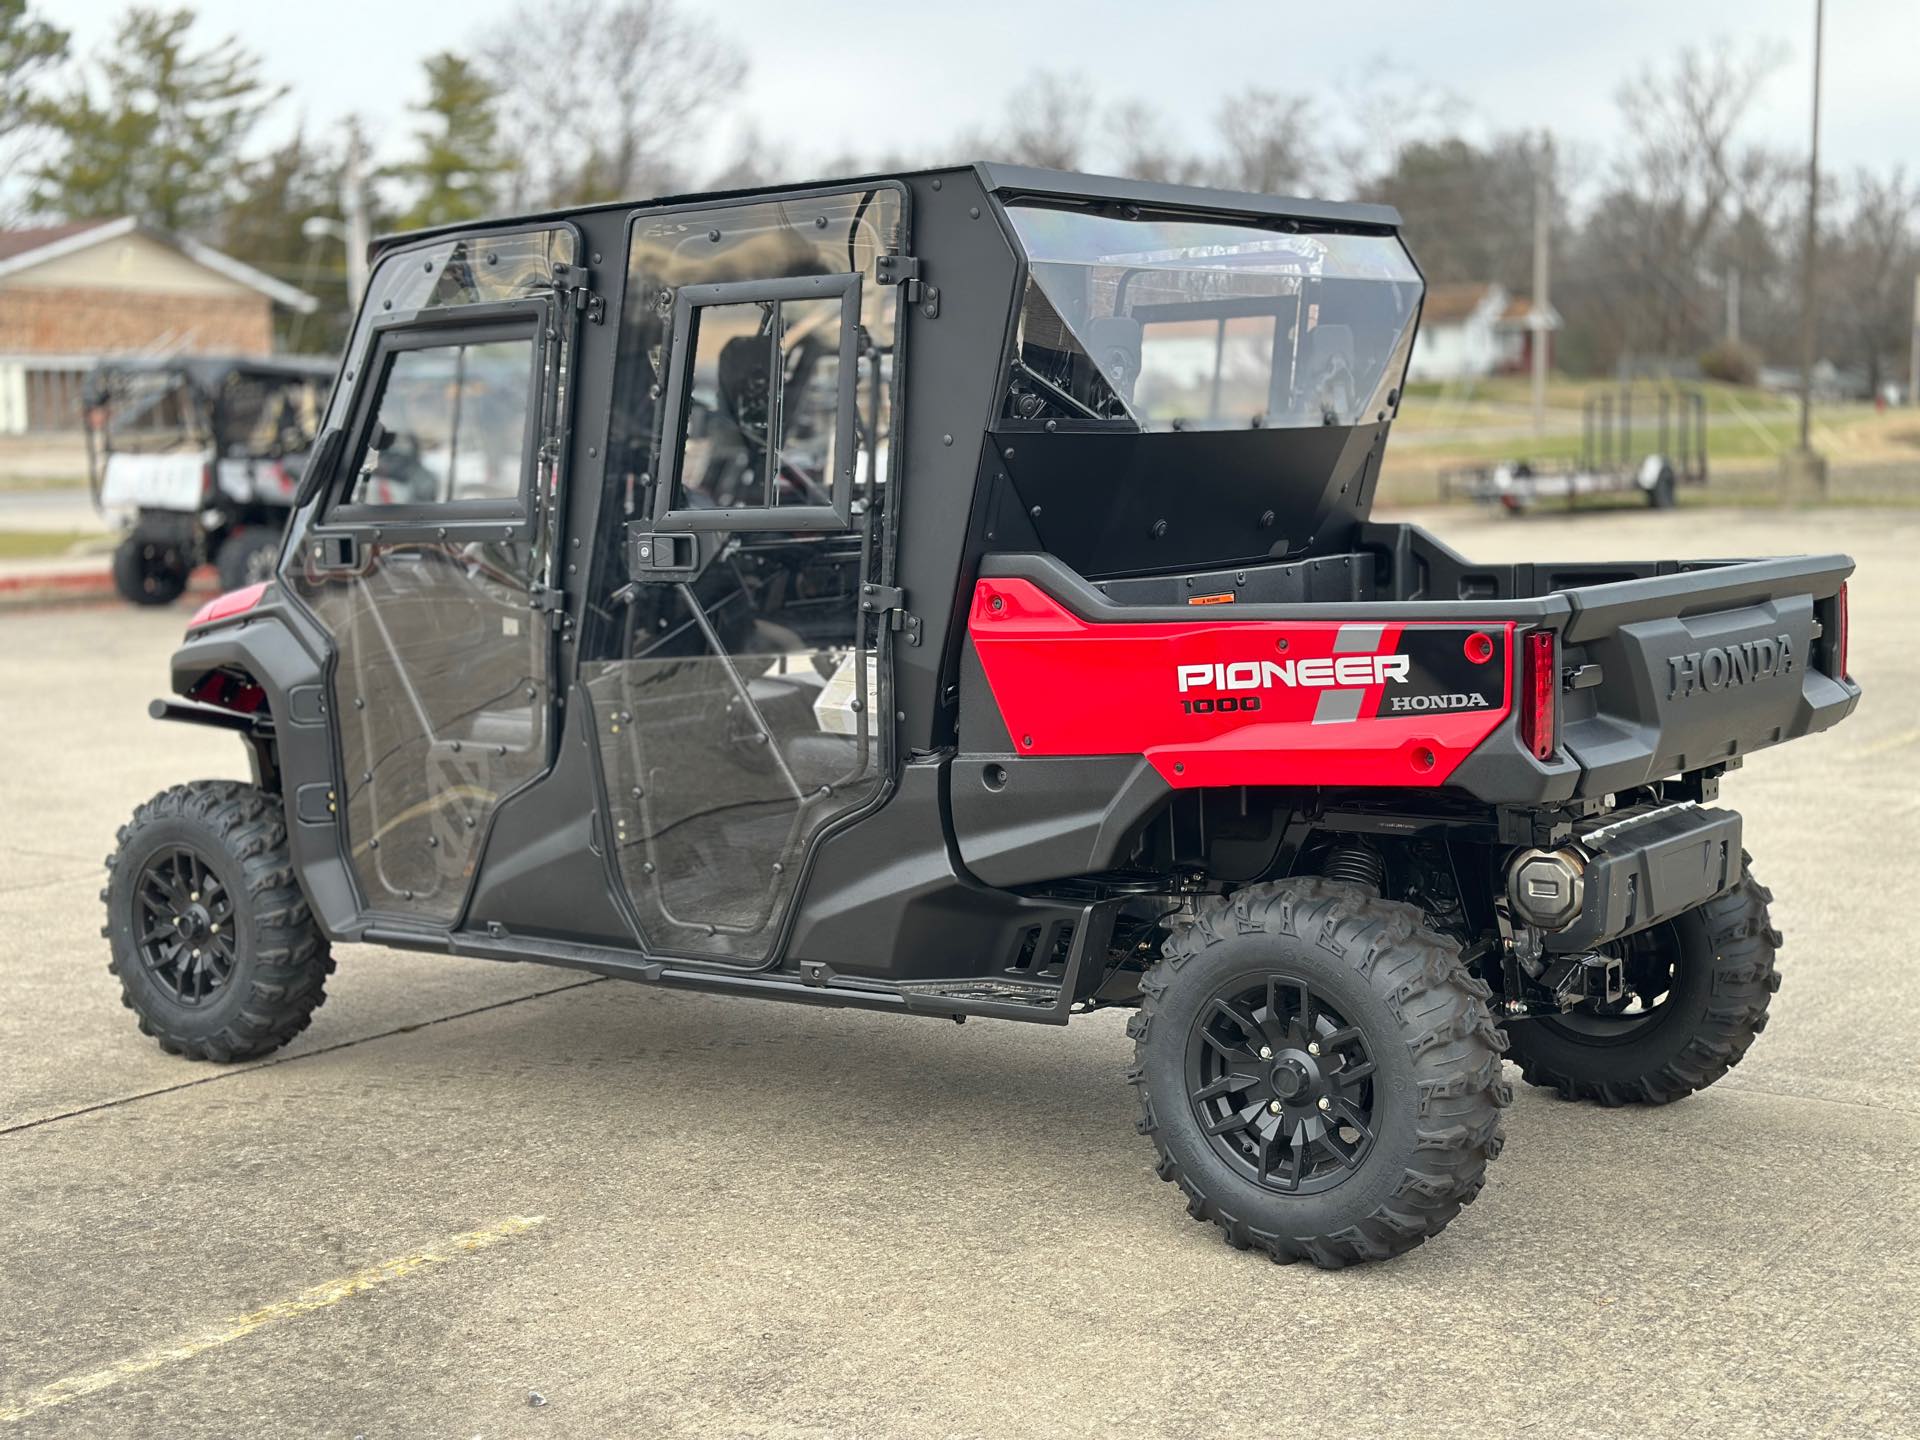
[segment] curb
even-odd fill
[[[0,611],[55,605],[76,605],[106,602],[120,603],[109,569],[88,569],[82,570],[0,574]],[[211,594],[219,589],[217,574],[211,566],[201,566],[190,578],[182,598],[202,593]]]

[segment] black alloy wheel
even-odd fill
[[[1185,1194],[1189,1216],[1217,1227],[1229,1245],[1329,1268],[1399,1255],[1437,1234],[1477,1195],[1502,1142],[1501,1111],[1512,1095],[1500,1072],[1504,1040],[1487,1010],[1488,987],[1465,972],[1457,941],[1432,929],[1422,911],[1348,883],[1304,876],[1246,886],[1227,895],[1198,897],[1170,926],[1160,960],[1141,978],[1141,1008],[1130,1020],[1139,1129],[1155,1146],[1155,1173]]]
[[[1294,1196],[1334,1188],[1357,1170],[1376,1138],[1372,1078],[1376,1068],[1364,1036],[1303,979],[1274,973],[1252,987],[1236,982],[1211,998],[1190,1039],[1187,1060],[1187,1093],[1201,1128],[1215,1152],[1245,1176],[1266,1189]]]
[[[325,997],[325,980],[334,967],[327,942],[296,880],[280,799],[255,787],[228,780],[207,780],[169,788],[140,806],[120,830],[103,891],[110,970],[142,1031],[169,1053],[218,1064],[256,1058],[284,1045],[305,1029]]]
[[[142,866],[135,888],[133,926],[140,961],[152,980],[181,1005],[198,1006],[222,990],[230,978],[237,958],[233,902],[208,860],[189,847],[177,845],[155,851]]]

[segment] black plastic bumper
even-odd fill
[[[1684,803],[1614,820],[1576,837],[1589,858],[1583,874],[1583,901],[1577,917],[1565,928],[1545,934],[1547,950],[1562,953],[1590,950],[1605,942],[1674,917],[1730,889],[1743,877],[1742,820],[1737,812]]]

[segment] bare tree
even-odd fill
[[[485,36],[480,59],[501,94],[502,139],[520,158],[508,201],[519,209],[620,198],[684,187],[686,156],[713,116],[740,87],[746,66],[736,50],[665,0],[525,0]]]
[[[725,158],[718,169],[701,180],[702,187],[717,190],[745,189],[792,179],[797,170],[790,147],[768,137],[757,124],[749,122],[741,126]],[[845,173],[852,173],[864,167],[855,162],[846,167]]]
[[[970,158],[983,158],[1064,170],[1083,169],[1090,146],[1091,108],[1084,76],[1036,70],[1016,88],[1009,99],[1005,124],[997,130],[964,132],[957,141],[959,150]]]
[[[1909,183],[1902,169],[1883,179],[1861,171],[1850,184],[1851,213],[1820,245],[1822,341],[1842,362],[1859,367],[1874,392],[1891,376],[1902,372],[1909,343],[1914,277],[1920,270],[1920,238],[1914,223],[1920,212],[1920,189]]]
[[[1319,170],[1322,156],[1314,135],[1315,117],[1311,100],[1255,87],[1226,98],[1217,112],[1216,123],[1222,154],[1213,171],[1216,181],[1225,186],[1258,193],[1283,194],[1305,190]]]
[[[1744,207],[1765,208],[1768,192],[1780,185],[1783,170],[1775,158],[1739,139],[1739,131],[1763,83],[1782,61],[1781,51],[1769,45],[1742,51],[1724,40],[1705,50],[1685,48],[1666,72],[1646,71],[1620,88],[1616,99],[1630,143],[1614,174],[1615,201],[1626,199],[1634,224],[1616,229],[1622,257],[1639,282],[1625,296],[1640,309],[1632,339],[1668,355],[1695,349],[1711,331],[1707,279],[1700,266],[1719,230]]]
[[[1196,183],[1206,178],[1207,164],[1201,156],[1180,149],[1167,135],[1162,117],[1150,104],[1134,99],[1111,107],[1102,128],[1109,137],[1115,172],[1130,178],[1167,183]]]
[[[1392,170],[1404,148],[1421,143],[1436,145],[1456,138],[1470,108],[1460,96],[1384,56],[1371,59],[1360,76],[1340,87],[1340,121],[1329,128],[1325,159],[1313,177],[1330,196],[1345,197],[1362,194],[1369,180]]]

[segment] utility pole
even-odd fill
[[[1810,430],[1812,391],[1812,371],[1815,361],[1816,339],[1815,285],[1816,277],[1817,213],[1819,173],[1819,128],[1824,0],[1815,0],[1815,22],[1813,64],[1813,94],[1810,155],[1808,170],[1802,280],[1802,308],[1799,448],[1803,455],[1811,455]]]
[[[1910,405],[1920,407],[1920,273],[1916,273],[1912,320],[1910,360],[1907,384],[1907,397]]]
[[[1535,165],[1532,307],[1530,319],[1533,426],[1536,437],[1545,435],[1550,334],[1552,329],[1550,299],[1550,243],[1553,147],[1550,134],[1544,135]]]
[[[1736,267],[1729,267],[1726,277],[1726,339],[1730,346],[1738,346],[1741,341],[1741,271]]]
[[[1811,137],[1807,179],[1801,282],[1800,390],[1799,447],[1780,456],[1783,497],[1791,502],[1821,498],[1828,489],[1825,458],[1814,452],[1811,443],[1812,378],[1817,345],[1816,260],[1818,230],[1819,136],[1824,0],[1815,0]]]
[[[350,307],[356,312],[365,294],[368,278],[369,223],[366,206],[364,170],[364,144],[358,123],[351,122],[343,179],[342,212],[345,223],[346,264]]]

